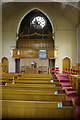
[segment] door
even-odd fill
[[[4,57],[2,59],[2,72],[4,73],[8,73],[8,58]]]
[[[69,68],[70,69],[71,62],[70,58],[66,57],[62,60],[62,71],[65,71],[66,68]]]

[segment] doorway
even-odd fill
[[[62,60],[62,71],[65,71],[66,68],[69,68],[70,69],[71,62],[70,58],[66,57]]]
[[[49,59],[49,67],[55,67],[55,59]]]
[[[2,59],[2,72],[4,73],[8,73],[8,58],[4,57]]]
[[[15,66],[16,70],[15,71],[19,73],[20,71],[20,59],[15,59]]]

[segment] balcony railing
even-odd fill
[[[33,49],[19,49],[15,48],[17,49],[11,49],[10,52],[10,56],[14,58],[39,58],[39,50],[35,49],[37,50]],[[58,50],[56,49],[42,49],[47,51],[46,52],[47,58],[46,56],[47,59],[52,58],[57,58],[58,54]]]
[[[11,45],[10,50],[15,49],[29,49],[36,50],[34,49],[38,50],[43,49],[48,49],[46,50],[51,49],[58,49],[58,46],[51,46],[45,47],[45,46],[33,47],[29,46],[22,48],[24,47],[20,47],[12,46]]]

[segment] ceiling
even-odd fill
[[[69,20],[73,25],[78,26],[76,25],[80,24],[79,17],[80,19],[80,10],[79,6],[80,4],[76,2],[49,2],[48,4],[54,9],[56,9],[61,15],[62,13],[62,16]],[[3,10],[2,12],[3,14],[3,20],[8,18],[12,13],[14,13],[20,9],[20,10],[25,8],[31,4],[30,0],[28,1],[30,2],[19,2],[21,0],[18,0],[19,1],[17,2],[9,2],[7,3],[2,5],[3,7],[2,6]],[[12,0],[13,1],[17,1],[17,0]],[[49,1],[51,0],[46,0]],[[65,0],[68,1],[70,0]],[[77,1],[79,0],[74,0]],[[11,1],[9,0],[7,0],[9,1]],[[24,1],[26,0],[22,0]],[[45,3],[46,5],[46,2]]]
[[[65,2],[63,3],[71,5],[79,9],[79,4],[78,3],[80,0],[1,0],[0,3],[5,4],[3,3],[12,2],[60,2],[62,3]]]

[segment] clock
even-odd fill
[[[39,29],[43,29],[45,25],[45,23],[46,23],[44,18],[40,16],[37,16],[32,19],[31,24],[34,28]]]

